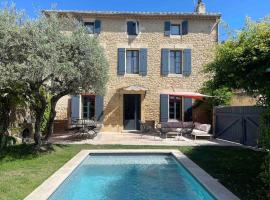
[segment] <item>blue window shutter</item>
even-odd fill
[[[80,114],[79,116],[80,110],[80,96],[78,95],[74,96],[72,96],[71,99],[71,120],[73,121],[80,118]]]
[[[188,21],[183,21],[182,24],[182,35],[187,35],[188,33],[189,25]]]
[[[170,56],[169,51],[170,53],[169,49],[162,49],[161,52],[161,74],[164,75],[168,75],[169,73],[169,60]]]
[[[95,24],[95,30],[94,28],[95,32],[95,33],[99,34],[101,30],[101,21],[99,20],[95,20],[94,26]]]
[[[140,62],[139,69],[140,75],[145,76],[147,75],[147,49],[145,48],[141,48],[140,51]]]
[[[183,75],[186,76],[192,75],[191,74],[192,67],[191,64],[191,49],[185,49],[183,52]]]
[[[126,53],[125,48],[119,48],[118,51],[118,68],[117,68],[118,70],[117,74],[120,75],[124,75],[125,73],[125,55]]]
[[[103,116],[104,110],[103,112],[104,104],[104,100],[103,96],[97,95],[95,98],[95,117],[97,121],[101,121],[103,120]]]
[[[192,99],[190,98],[184,98],[184,121],[192,121]]]
[[[161,94],[160,97],[160,122],[166,122],[168,121],[169,111],[169,95],[163,94]]]
[[[140,34],[139,33],[139,22],[138,21],[136,22],[135,31],[136,35]]]
[[[164,32],[165,36],[170,36],[170,33],[171,25],[170,21],[166,21],[164,24]]]

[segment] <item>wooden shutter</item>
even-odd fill
[[[74,96],[72,96],[71,99],[71,120],[74,121],[80,118],[80,96],[78,95]]]
[[[184,98],[184,121],[192,121],[192,99],[190,98]]]
[[[118,51],[118,66],[117,70],[118,68],[117,73],[119,75],[124,75],[125,73],[125,56],[126,52],[125,48],[119,48]]]
[[[169,95],[163,94],[161,94],[160,97],[160,122],[166,122],[168,121],[169,111]]]
[[[188,33],[188,27],[189,25],[188,21],[183,21],[182,24],[182,35],[187,35]]]
[[[140,62],[139,69],[140,75],[145,76],[147,75],[147,49],[145,48],[141,48],[140,51],[140,60],[139,58]]]
[[[98,34],[99,34],[101,30],[101,21],[99,20],[95,20],[94,27],[95,25],[94,32]]]
[[[170,53],[169,49],[162,49],[161,52],[161,74],[164,75],[168,75],[169,73],[169,51]]]
[[[133,26],[134,22],[132,21],[128,21],[127,24],[127,34],[130,35],[134,35],[134,27]]]
[[[183,52],[183,75],[186,76],[192,75],[191,74],[192,67],[191,64],[191,49],[185,49]]]
[[[164,35],[166,36],[170,36],[170,33],[171,25],[170,21],[166,21],[164,24]]]
[[[135,34],[138,35],[139,33],[139,22],[137,20],[135,28]]]
[[[103,112],[104,104],[104,100],[103,96],[97,95],[95,98],[95,117],[97,121],[102,121],[103,119]]]

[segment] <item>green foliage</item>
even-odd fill
[[[204,94],[209,95],[214,97],[212,98],[210,98],[206,101],[212,106],[229,105],[232,97],[233,96],[233,92],[227,87],[224,87],[216,88],[212,86],[212,82],[211,81],[207,81],[201,89],[200,91]]]
[[[86,29],[78,20],[68,17],[61,17],[55,14],[48,16],[41,14],[39,18],[35,20],[31,20],[13,7],[8,7],[0,10],[0,96],[10,96],[19,95],[30,104],[36,118],[35,127],[35,135],[36,143],[40,136],[40,125],[44,130],[44,124],[48,119],[51,112],[49,112],[49,100],[44,97],[44,94],[50,93],[55,105],[60,98],[65,95],[86,91],[100,94],[104,94],[108,77],[108,64],[102,48],[99,44],[97,37],[92,37],[87,33]],[[15,89],[18,85],[20,90]]]
[[[208,64],[205,71],[211,74],[212,78],[212,84],[214,88],[226,87],[233,89],[242,89],[253,95],[262,95],[264,98],[270,89],[270,79],[266,72],[270,65],[270,18],[266,18],[256,23],[247,18],[245,27],[240,31],[238,33],[236,37],[233,37],[224,43],[217,46],[215,60]]]
[[[259,141],[260,146],[264,149],[270,150],[270,108],[269,108],[261,115],[260,120],[260,143]]]
[[[9,146],[15,145],[16,143],[17,142],[15,137],[8,135],[6,135],[0,134],[0,150]]]
[[[260,141],[260,145],[264,150],[269,151],[270,149],[270,84],[270,73],[267,73],[270,67],[270,17],[267,17],[258,22],[254,22],[247,18],[245,27],[234,37],[232,37],[224,43],[217,46],[215,60],[207,65],[205,71],[209,73],[212,77],[211,81],[207,83],[207,86],[212,86],[209,88],[214,88],[213,91],[219,90],[220,93],[226,93],[226,89],[221,91],[220,88],[229,88],[229,90],[240,89],[254,96],[260,96],[258,103],[267,107],[266,112],[261,116],[260,129],[261,136]],[[266,191],[270,191],[270,154],[265,159],[265,163],[263,167],[263,172],[261,176],[264,183],[264,187]]]

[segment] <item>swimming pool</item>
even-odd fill
[[[83,150],[66,163],[25,198],[25,200],[61,200],[63,199],[68,200],[72,199],[85,200],[150,200],[161,199],[172,200],[177,199],[182,200],[195,199],[240,200],[238,198],[215,179],[208,174],[181,152],[177,150],[153,149],[129,149],[113,150],[107,149],[105,150]]]
[[[150,154],[134,153],[132,154],[91,154],[84,159],[83,161],[49,198],[49,200],[107,200],[164,200],[164,199],[175,200],[183,199],[188,200],[211,200],[215,199],[178,161],[172,154]]]

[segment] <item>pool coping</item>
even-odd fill
[[[119,150],[111,150],[108,149],[104,150],[82,150],[46,180],[24,199],[26,200],[47,200],[50,196],[74,170],[90,153],[170,153],[191,173],[211,194],[218,200],[241,200],[237,197],[220,183],[215,179],[208,174],[196,164],[181,152],[178,150],[170,150],[148,149],[140,149],[132,150],[134,149],[123,150],[125,149]]]

